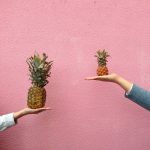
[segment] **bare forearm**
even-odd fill
[[[131,88],[133,83],[132,83],[129,81],[118,75],[117,75],[115,79],[114,78],[114,82],[120,86],[121,88],[125,90],[125,92],[128,92]]]
[[[12,115],[14,115],[14,119],[17,120],[17,119],[22,117],[27,114],[25,112],[24,110],[21,110],[16,112]]]

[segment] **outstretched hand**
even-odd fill
[[[95,80],[104,81],[111,82],[115,82],[118,77],[118,75],[114,73],[112,73],[112,74],[100,76],[98,76],[86,77],[85,80]]]
[[[47,108],[43,107],[43,108],[32,109],[30,108],[24,108],[23,111],[25,114],[37,114],[44,111],[49,110],[51,109],[48,107]]]

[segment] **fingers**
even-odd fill
[[[45,111],[50,110],[52,109],[48,107],[44,108],[46,107],[42,108],[32,109],[31,108],[30,113],[34,114],[38,114]]]
[[[108,77],[104,76],[94,76],[92,77],[86,77],[85,80],[102,80]]]
[[[52,108],[48,107],[45,107],[41,108],[37,108],[40,110],[50,110]]]
[[[48,107],[44,108],[46,107],[42,108],[33,109],[33,111],[38,112],[47,111],[45,110],[50,110],[52,109]]]
[[[26,108],[26,112],[30,113],[28,114],[33,113],[37,113],[42,112],[47,110],[51,110],[51,108],[49,107],[45,107],[41,108],[33,109],[30,108]]]
[[[95,76],[91,77],[86,77],[85,80],[94,80],[99,79],[99,76]]]
[[[28,108],[28,107],[25,109],[30,110],[50,110],[52,108],[48,107],[36,108],[37,109]]]

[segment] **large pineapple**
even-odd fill
[[[30,74],[30,78],[32,85],[29,89],[28,92],[28,98],[27,103],[28,107],[34,109],[44,107],[46,100],[46,91],[44,87],[49,81],[48,82],[47,78],[50,77],[51,72],[50,72],[52,64],[52,61],[47,61],[48,56],[44,53],[43,54],[41,58],[37,52],[33,57],[28,58],[27,61],[29,68]]]
[[[107,54],[109,53],[105,51],[105,48],[104,50],[100,51],[102,50],[97,51],[96,55],[94,56],[97,57],[98,66],[97,71],[97,75],[99,76],[108,75],[109,72],[107,66],[106,67],[107,63],[107,57],[111,56]]]

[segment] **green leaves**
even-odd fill
[[[108,54],[109,53],[105,51],[105,48],[104,50],[100,51],[102,50],[98,50],[95,56],[96,58],[97,56],[97,61],[99,66],[106,66],[106,65],[108,61],[107,62],[107,57],[111,56]]]
[[[48,85],[49,80],[48,82],[47,78],[50,77],[51,72],[50,72],[53,62],[54,61],[47,61],[48,56],[44,53],[43,54],[41,58],[37,52],[33,57],[31,55],[31,57],[26,60],[28,61],[26,61],[29,67],[30,75],[29,74],[30,78],[31,82],[32,80],[32,84],[40,87],[44,87],[47,83]]]

